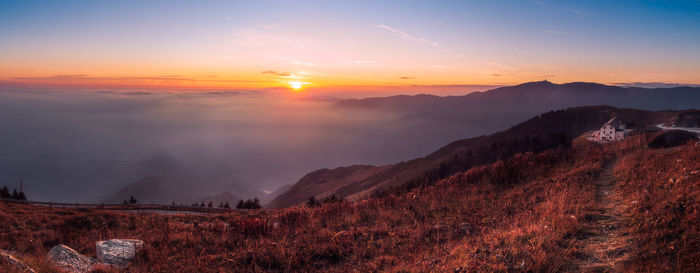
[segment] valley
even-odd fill
[[[584,140],[583,136],[570,139],[569,145],[556,145],[536,151],[518,151],[479,165],[473,165],[435,180],[358,199],[271,210],[236,211],[209,215],[184,215],[134,214],[93,209],[74,209],[39,207],[1,202],[0,216],[6,223],[0,227],[0,249],[9,250],[30,266],[46,272],[60,272],[44,257],[49,248],[60,242],[82,253],[94,253],[94,242],[102,238],[135,238],[144,240],[144,245],[129,268],[129,272],[159,272],[182,271],[212,272],[301,271],[352,272],[380,271],[397,272],[433,271],[446,272],[522,271],[547,272],[633,271],[656,268],[679,273],[692,268],[697,254],[694,250],[699,233],[697,216],[700,187],[700,150],[695,142],[657,150],[645,146],[656,134],[644,133],[602,145]],[[515,127],[538,132],[536,124],[548,124],[557,117],[585,117],[580,113],[606,113],[590,122],[593,129],[614,111],[619,119],[627,117],[641,125],[645,120],[654,124],[674,113],[625,110],[605,108],[585,108],[553,112]],[[572,127],[585,130],[589,123],[585,122]],[[650,248],[665,251],[650,252]]]

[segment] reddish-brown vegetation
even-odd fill
[[[455,141],[424,157],[379,167],[367,166],[353,166],[313,172],[304,177],[289,190],[277,197],[266,206],[270,208],[281,208],[300,204],[311,196],[323,197],[335,194],[339,197],[352,200],[362,199],[367,196],[380,196],[387,193],[403,192],[413,188],[430,185],[456,174],[477,166],[487,165],[511,157],[516,154],[532,152],[536,153],[562,146],[568,146],[575,137],[598,128],[612,117],[635,128],[648,128],[667,120],[679,113],[675,112],[656,112],[631,109],[621,109],[608,106],[588,106],[572,108],[544,113],[498,133]]]
[[[530,272],[550,272],[576,270],[575,261],[591,254],[582,239],[587,211],[594,206],[596,190],[594,182],[600,175],[604,164],[617,155],[620,163],[615,169],[625,194],[638,205],[632,210],[634,247],[626,268],[633,271],[646,271],[656,268],[677,271],[697,269],[698,249],[698,156],[700,149],[692,145],[662,151],[642,149],[641,140],[633,138],[623,142],[604,146],[586,143],[535,153],[519,154],[486,166],[477,167],[431,184],[422,185],[405,192],[354,202],[334,202],[315,207],[295,207],[287,209],[202,216],[175,216],[37,207],[15,204],[0,204],[0,248],[15,251],[43,272],[55,272],[44,259],[45,253],[56,244],[66,244],[85,254],[94,255],[95,241],[110,238],[137,238],[145,240],[145,246],[127,272],[242,272],[265,271],[283,272],[304,271],[344,272],[401,271]]]
[[[700,148],[696,145],[690,144],[685,146],[661,150],[637,149],[622,157],[616,171],[621,188],[630,205],[631,231],[634,243],[631,249],[631,258],[626,269],[636,272],[697,272],[700,268]]]

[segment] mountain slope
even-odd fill
[[[125,270],[132,272],[200,272],[212,269],[225,272],[581,272],[698,272],[700,233],[700,146],[693,144],[661,149],[650,149],[645,145],[652,136],[647,134],[607,145],[602,149],[597,143],[577,142],[570,147],[517,155],[459,173],[425,187],[356,202],[333,202],[311,207],[201,215],[138,214],[92,209],[73,209],[0,202],[0,217],[6,224],[0,226],[0,249],[16,250],[16,257],[34,262],[36,272],[54,272],[46,254],[48,247],[61,242],[84,254],[94,250],[95,242],[111,234],[123,234],[144,240],[145,252]],[[7,265],[0,261],[0,272],[9,271]],[[180,257],[194,257],[194,262]]]
[[[301,203],[305,201],[310,197],[309,193],[318,198],[326,197],[336,192],[341,188],[365,179],[380,172],[384,168],[366,165],[354,165],[346,167],[340,167],[332,170],[326,169],[317,170],[306,175],[290,188],[275,198],[266,205],[268,207],[285,207]]]
[[[324,176],[308,175],[298,183],[304,186],[294,187],[268,204],[269,208],[275,208],[296,205],[310,196],[335,194],[341,197],[353,200],[360,199],[373,194],[381,194],[387,191],[392,192],[405,190],[420,186],[430,185],[436,181],[472,167],[491,163],[518,153],[537,152],[570,144],[573,138],[598,127],[614,116],[625,123],[636,126],[657,124],[666,121],[678,113],[676,112],[656,112],[628,109],[620,109],[608,106],[598,106],[594,107],[581,107],[549,112],[535,117],[504,131],[490,135],[455,141],[424,157],[389,165],[377,167],[365,167],[364,171],[368,176],[346,176],[342,168],[330,171],[324,170]],[[338,188],[334,191],[327,191],[332,188]]]
[[[578,82],[561,84],[543,81],[527,83],[459,96],[442,97],[431,95],[399,96],[343,100],[336,103],[333,107],[374,111],[387,111],[399,114],[400,119],[420,119],[432,124],[442,121],[461,121],[466,136],[474,136],[501,131],[521,122],[528,118],[550,110],[589,105],[606,105],[651,110],[700,108],[700,87],[648,88],[609,86],[595,83]],[[312,185],[328,183],[323,177],[305,177],[298,181],[306,186],[289,189],[288,193],[279,196],[267,205],[272,208],[294,205],[314,194],[324,196],[335,193],[344,197],[359,198],[377,190],[398,187],[408,184],[417,185],[471,166],[492,162],[502,156],[507,156],[514,152],[538,151],[567,142],[561,139],[569,139],[591,129],[610,117],[609,113],[594,118],[585,114],[581,117],[574,115],[574,123],[562,120],[549,121],[565,127],[523,133],[517,129],[495,138],[477,137],[455,142],[422,159],[388,165],[365,170],[375,173],[364,179],[353,179],[346,177],[333,180],[341,187],[333,193],[326,187],[317,189]],[[662,122],[668,119],[644,119],[649,126],[654,122]],[[507,145],[514,148],[510,151],[501,146]],[[631,126],[636,126],[634,119],[630,119]],[[507,137],[508,133],[521,138]],[[456,157],[447,161],[449,156]]]

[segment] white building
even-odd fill
[[[590,131],[587,137],[587,140],[601,143],[605,143],[613,141],[618,141],[623,139],[631,130],[627,130],[624,124],[614,118],[614,117],[607,122],[598,130]]]

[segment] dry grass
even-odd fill
[[[631,258],[625,269],[636,272],[697,272],[700,268],[700,148],[696,145],[691,144],[680,147],[660,150],[635,150],[623,157],[616,171],[623,192],[630,205],[628,213],[632,220],[631,226],[634,241]]]
[[[595,181],[600,174],[603,163],[616,153],[625,155],[615,173],[630,180],[624,182],[625,192],[646,206],[640,215],[659,215],[672,222],[647,223],[637,218],[639,235],[662,225],[666,230],[656,232],[654,239],[677,236],[670,251],[658,249],[669,246],[659,243],[641,245],[643,251],[633,253],[634,264],[629,270],[643,271],[661,263],[668,266],[675,263],[698,269],[691,261],[698,261],[697,182],[695,178],[694,195],[677,197],[675,190],[661,195],[664,200],[643,201],[643,187],[631,182],[636,156],[650,156],[655,152],[639,151],[631,144],[603,150],[598,146],[586,143],[566,149],[552,150],[537,154],[520,154],[506,160],[458,174],[427,187],[414,189],[409,192],[356,202],[332,203],[313,208],[299,208],[206,216],[173,216],[35,207],[13,204],[0,204],[0,248],[16,251],[44,272],[56,272],[45,262],[44,255],[54,245],[64,243],[85,254],[95,255],[94,241],[111,238],[137,238],[145,240],[145,247],[127,272],[246,272],[267,271],[280,272],[313,271],[336,272],[407,271],[524,272],[557,272],[571,269],[571,265],[588,251],[580,238],[586,223],[585,214],[595,203]],[[687,146],[674,152],[676,157],[696,155],[698,148]],[[665,162],[672,153],[648,159]],[[659,260],[647,258],[655,250]],[[674,260],[662,261],[674,252]],[[668,209],[661,204],[670,201]],[[683,186],[678,191],[692,190]],[[694,158],[683,158],[686,163]],[[679,216],[666,216],[672,212]]]

